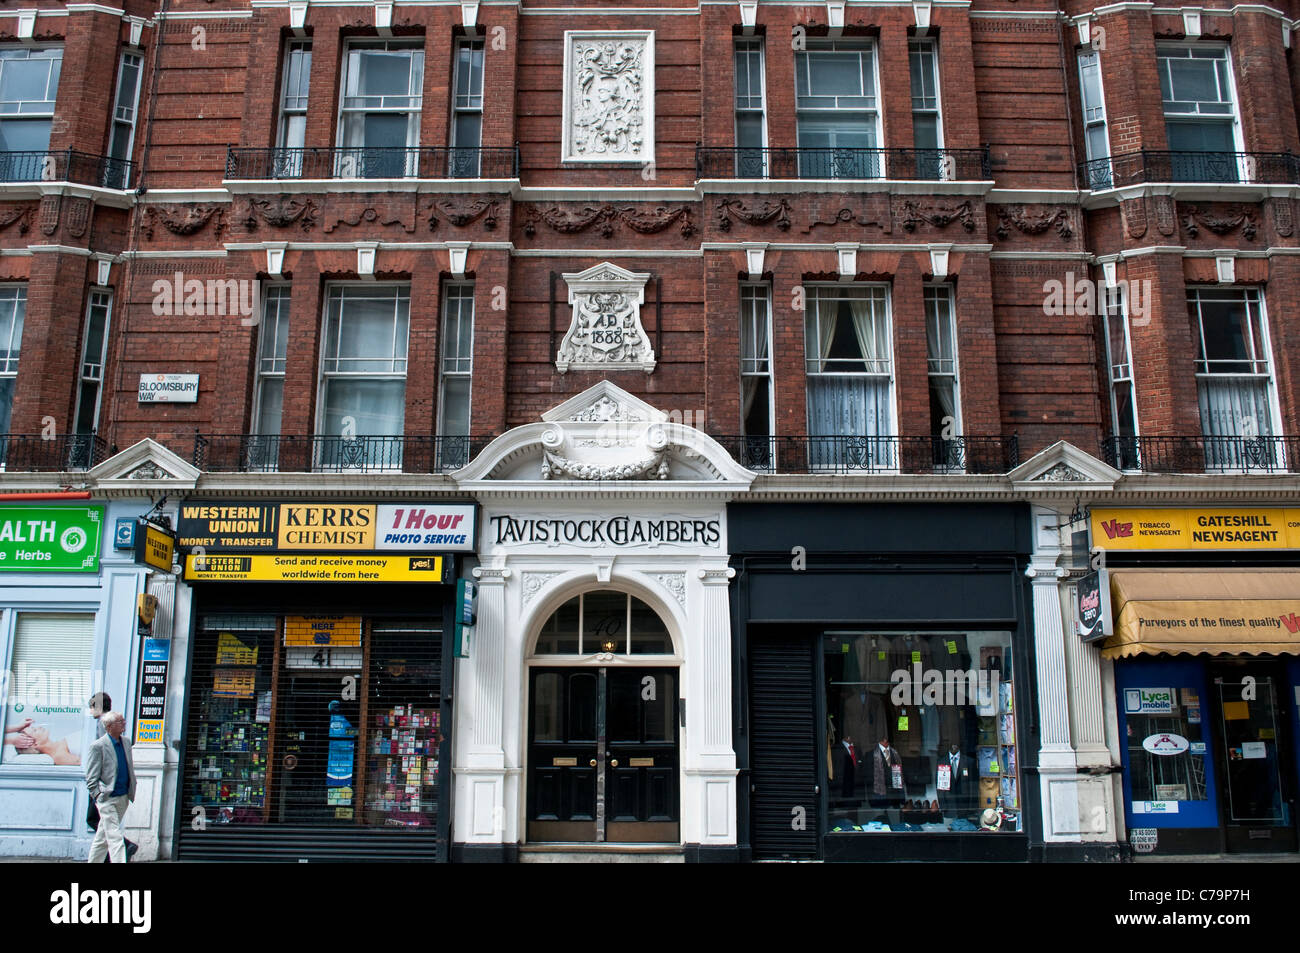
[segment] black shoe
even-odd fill
[[[131,859],[138,851],[140,846],[137,843],[126,840],[126,857],[128,863]]]

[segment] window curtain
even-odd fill
[[[811,441],[811,463],[814,467],[857,468],[892,468],[895,464],[890,447],[886,441],[868,441],[865,446],[846,438],[867,436],[884,438],[892,433],[892,409],[889,403],[890,392],[888,378],[837,375],[809,378],[809,410],[811,433],[814,437],[837,438]]]
[[[1238,438],[1249,435],[1267,437],[1273,434],[1267,382],[1252,379],[1228,378],[1217,380],[1210,378],[1199,381],[1199,402],[1205,445],[1206,464],[1208,468],[1242,469],[1269,465],[1270,461],[1256,458],[1262,453],[1271,458],[1276,452],[1270,445],[1251,447],[1243,440],[1213,438]],[[1280,462],[1275,460],[1270,463],[1275,467]],[[1253,419],[1253,428],[1248,422]]]
[[[882,321],[878,323],[873,306],[875,302],[871,299],[852,299],[849,301],[855,334],[864,359],[869,362],[866,369],[871,372],[879,372],[883,369],[874,362],[887,361],[889,357],[888,341]]]
[[[818,336],[819,360],[818,369],[819,373],[826,373],[826,362],[831,350],[836,324],[836,313],[832,310],[834,303],[819,303],[816,312],[816,324]]]

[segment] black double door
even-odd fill
[[[576,668],[533,668],[530,673],[527,838],[531,842],[679,843],[678,672],[672,668],[631,668],[604,666]]]

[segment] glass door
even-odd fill
[[[1286,744],[1288,707],[1284,693],[1284,682],[1274,665],[1244,662],[1219,664],[1213,679],[1218,707],[1217,729],[1223,780],[1221,803],[1224,821],[1226,850],[1236,852],[1296,851],[1297,843],[1294,819],[1294,792],[1291,782],[1290,747]]]

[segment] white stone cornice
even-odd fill
[[[992,180],[923,181],[876,179],[705,179],[697,181],[695,188],[696,194],[729,194],[742,195],[785,193],[810,193],[843,195],[873,193],[886,193],[898,195],[918,194],[985,195],[995,186]]]

